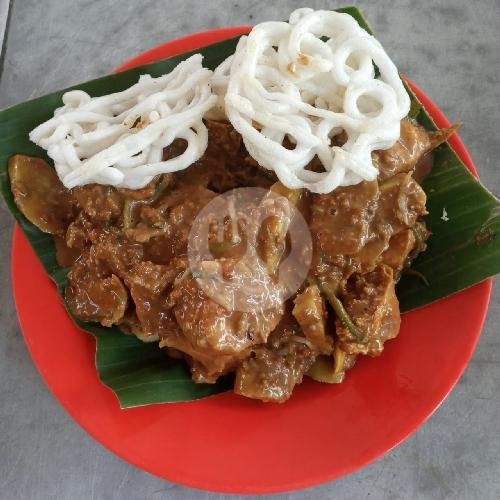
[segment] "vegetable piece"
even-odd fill
[[[211,223],[207,221],[209,225],[208,241],[211,254],[216,258],[231,258],[242,259],[247,249],[247,237],[246,233],[247,227],[246,221],[240,220],[235,220],[230,217],[225,217],[223,221]]]
[[[259,231],[259,252],[266,265],[268,272],[271,276],[275,276],[278,271],[281,260],[285,253],[287,244],[286,239],[289,226],[293,217],[293,213],[290,209],[290,205],[294,207],[300,198],[302,190],[297,190],[289,189],[279,182],[276,182],[271,188],[272,192],[286,198],[288,204],[284,203],[278,198],[270,196],[264,198],[263,204],[267,204],[273,214],[269,216],[263,221]]]
[[[356,325],[352,320],[343,305],[341,301],[337,297],[334,292],[332,287],[327,284],[321,284],[320,288],[323,294],[324,293],[331,305],[334,310],[338,320],[350,333],[356,342],[365,342],[365,335]]]
[[[345,314],[337,318],[336,325],[336,331],[339,341],[339,347],[350,354],[367,354],[373,356],[379,355],[383,351],[384,342],[398,335],[401,321],[398,301],[395,292],[395,285],[392,268],[385,265],[380,265],[370,273],[355,275],[348,281],[343,298],[343,307]],[[364,332],[364,336],[360,342],[353,331],[353,327]]]
[[[330,354],[333,349],[333,339],[326,334],[326,310],[324,302],[319,289],[317,285],[310,285],[304,291],[297,295],[294,301],[295,305],[292,312],[293,315],[299,324],[305,336],[318,351],[323,354]]]
[[[410,228],[415,238],[415,242],[414,255],[425,251],[427,246],[426,241],[430,234],[425,225],[418,222]]]
[[[338,346],[336,345],[334,350],[333,357],[329,356],[318,356],[313,365],[307,373],[308,376],[317,381],[325,383],[340,383],[344,380],[346,371],[353,367],[356,359],[356,355],[349,355]]]
[[[291,189],[285,186],[280,182],[275,182],[270,188],[271,191],[279,195],[285,197],[289,201],[291,205],[296,206],[301,198],[303,193],[303,189]]]
[[[265,219],[262,224],[259,233],[259,250],[263,260],[266,264],[267,270],[270,276],[275,276],[278,271],[281,259],[285,252],[286,248],[286,236],[288,224],[282,217],[274,215]]]
[[[74,209],[71,197],[60,181],[55,170],[42,159],[23,155],[15,155],[10,158],[8,166],[11,188],[16,205],[26,218],[43,232],[60,236],[64,236],[67,227],[74,214]]]

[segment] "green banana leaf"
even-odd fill
[[[425,305],[470,286],[500,272],[500,240],[497,236],[500,229],[500,202],[472,176],[447,143],[436,149],[433,170],[423,185],[428,197],[428,226],[432,232],[427,251],[419,256],[412,267],[427,278],[428,285],[413,276],[405,276],[398,285],[398,295],[403,312]],[[228,390],[232,385],[232,377],[226,377],[213,384],[194,384],[184,363],[168,359],[156,344],[146,344],[129,335],[124,335],[116,328],[104,328],[99,325],[75,321],[80,327],[96,337],[96,366],[101,381],[115,392],[122,408],[156,403],[193,400]],[[28,141],[28,133],[37,125],[51,117],[55,108],[59,106],[65,89],[12,107],[0,112],[0,187],[5,201],[63,298],[68,270],[57,265],[52,237],[41,232],[24,217],[14,204],[7,172],[8,158],[17,153],[38,156],[48,160],[45,151]],[[140,74],[147,73],[157,76],[170,71],[180,62],[193,53],[187,53],[117,74],[108,76],[75,86],[95,96],[122,90],[136,82]],[[213,69],[233,51],[237,42],[237,37],[199,50],[204,55],[204,65]],[[435,125],[409,89],[413,103],[411,114],[418,122],[429,129],[436,129]],[[371,33],[370,26],[354,6],[338,10],[352,15],[361,26]],[[449,221],[443,220],[443,208],[448,213]]]

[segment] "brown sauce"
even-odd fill
[[[225,373],[236,372],[235,393],[267,401],[285,402],[306,372],[317,373],[316,359],[324,365],[331,358],[332,380],[341,381],[358,354],[379,355],[386,341],[397,336],[401,317],[393,285],[400,272],[423,246],[414,235],[416,228],[425,239],[425,194],[419,185],[432,167],[431,150],[447,138],[453,129],[430,134],[412,122],[402,120],[400,140],[390,149],[372,153],[381,173],[378,180],[338,189],[329,194],[293,193],[276,185],[274,176],[259,167],[247,153],[240,137],[228,123],[208,121],[209,145],[204,156],[185,172],[158,177],[143,189],[134,191],[92,184],[67,191],[51,167],[39,159],[16,155],[8,162],[12,193],[21,212],[43,231],[54,235],[59,265],[70,268],[66,298],[73,314],[81,320],[117,326],[147,341],[159,340],[161,348],[187,360],[195,382],[212,382]],[[187,264],[187,238],[194,219],[203,207],[219,193],[237,187],[261,187],[269,189],[273,184],[296,204],[309,223],[313,244],[313,261],[307,281],[295,295],[284,303],[277,301],[266,311],[237,311],[213,301],[199,287]],[[285,253],[286,240],[278,240],[279,217],[270,221],[258,240],[259,252],[274,273]],[[246,241],[237,246],[212,242],[213,260],[205,263],[207,268],[217,268],[228,274],[239,261]],[[179,141],[165,150],[164,157],[176,156],[185,146]]]

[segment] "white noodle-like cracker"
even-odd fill
[[[371,159],[372,150],[391,147],[400,136],[400,120],[408,114],[410,101],[394,65],[378,41],[361,28],[351,16],[335,12],[299,9],[291,14],[289,23],[279,22],[268,22],[257,25],[248,36],[241,38],[234,55],[221,64],[214,72],[214,87],[219,96],[219,107],[223,96],[227,118],[242,136],[249,154],[262,166],[275,172],[282,183],[291,188],[304,188],[317,193],[332,192],[336,187],[375,179],[378,172]],[[324,167],[324,172],[313,172],[305,168],[316,155]],[[331,145],[332,137],[342,131],[346,132],[347,140],[341,147]],[[286,148],[283,142],[286,137],[293,149]],[[380,72],[376,78],[374,63]]]
[[[47,150],[48,154],[54,161],[56,170],[64,185],[69,188],[95,182],[133,189],[142,188],[157,175],[185,169],[201,157],[206,150],[208,138],[207,130],[202,120],[207,111],[215,105],[217,98],[212,92],[210,82],[212,72],[201,65],[202,55],[196,54],[178,65],[171,73],[155,78],[143,74],[137,83],[124,91],[100,97],[91,97],[85,92],[78,90],[68,92],[63,95],[64,106],[56,110],[53,118],[35,128],[30,134],[30,140]],[[163,149],[179,138],[187,142],[187,149],[177,157],[163,161]]]
[[[235,53],[223,62],[213,73],[201,66],[202,56],[198,54],[181,63],[170,73],[157,78],[142,74],[138,83],[122,92],[93,98],[79,89],[63,95],[64,106],[56,110],[53,117],[30,132],[30,139],[47,150],[64,185],[69,188],[94,182],[133,189],[144,187],[155,175],[185,169],[201,157],[206,150],[208,135],[202,117],[228,119],[242,136],[249,154],[263,167],[274,170],[281,182],[290,188],[305,188],[318,193],[329,193],[337,187],[375,179],[378,172],[371,159],[372,150],[389,148],[399,137],[401,119],[408,114],[410,102],[394,65],[377,40],[367,33],[348,14],[300,8],[291,14],[289,23],[269,22],[256,26],[248,36],[240,39]],[[163,161],[163,150],[176,139],[185,139],[188,148],[178,157]],[[314,172],[306,168],[315,156],[324,167],[324,172]],[[342,146],[332,145],[332,138],[342,132],[346,134],[347,140]],[[374,63],[381,73],[376,77]]]

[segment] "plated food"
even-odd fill
[[[170,356],[186,358],[195,382],[211,383],[224,374],[235,371],[235,392],[267,401],[285,401],[306,372],[321,380],[340,382],[358,355],[380,356],[385,341],[398,336],[400,317],[394,284],[417,254],[424,250],[428,233],[425,226],[425,195],[418,182],[429,167],[429,152],[447,137],[449,131],[429,133],[407,119],[401,122],[401,136],[392,148],[374,152],[380,179],[340,188],[326,195],[287,189],[250,157],[239,135],[229,123],[204,120],[208,131],[208,148],[199,160],[180,174],[163,174],[138,191],[92,183],[66,190],[53,169],[42,160],[19,155],[10,159],[9,172],[14,199],[25,216],[35,225],[54,236],[59,265],[70,268],[64,297],[74,317],[108,326],[117,325],[126,333],[131,333],[146,341],[158,341]],[[261,187],[273,189],[298,203],[310,229],[313,245],[312,264],[305,283],[286,301],[280,300],[278,275],[266,287],[276,287],[277,300],[269,308],[240,311],[225,307],[201,290],[187,258],[189,233],[197,215],[216,195],[238,187]],[[285,214],[274,213],[256,243],[264,262],[277,269],[286,248]],[[212,260],[203,264],[224,266],[229,274],[245,244],[245,233],[240,231],[237,245],[228,237],[218,242],[213,235]],[[170,147],[181,149],[186,145],[174,142]]]
[[[68,91],[53,118],[35,128],[29,137],[45,149],[55,165],[55,171],[43,160],[22,155],[13,156],[9,163],[10,184],[16,205],[31,223],[54,236],[59,266],[70,267],[65,295],[70,312],[79,320],[114,326],[145,341],[158,342],[168,356],[188,362],[194,382],[214,384],[222,375],[235,372],[235,393],[265,401],[284,402],[306,374],[320,381],[340,383],[359,355],[380,356],[386,341],[397,336],[401,318],[394,284],[408,271],[425,282],[427,278],[410,269],[411,261],[426,248],[426,195],[421,186],[432,165],[432,151],[455,130],[427,131],[409,117],[410,101],[395,67],[378,43],[347,14],[300,9],[292,14],[289,23],[262,23],[240,40],[235,52],[212,72],[202,67],[200,56],[192,56],[171,72],[155,79],[145,75],[135,86],[115,94],[93,98],[83,91]],[[263,223],[257,229],[228,201],[227,215],[217,227],[209,217],[205,222],[210,257],[195,270],[188,256],[193,226],[204,208],[223,193],[242,188],[265,189],[250,215]],[[291,250],[289,234],[296,219],[305,219],[311,238],[311,261],[302,282],[290,293],[279,270]],[[243,271],[257,296],[267,295],[267,302],[243,310],[201,284],[214,277],[237,284]],[[256,216],[264,204],[270,211],[264,220]],[[245,261],[250,247],[258,260]],[[269,278],[262,287],[262,269]]]

